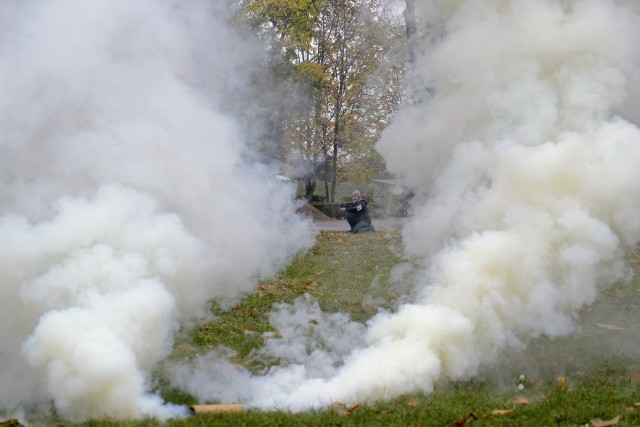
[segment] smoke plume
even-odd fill
[[[231,99],[239,109],[244,89],[263,51],[255,40],[241,39],[224,24],[226,16],[207,1],[174,2],[162,0],[28,1],[6,0],[0,6],[0,296],[3,306],[0,315],[0,406],[8,415],[53,407],[64,419],[170,417],[180,414],[184,409],[165,404],[152,391],[151,372],[171,351],[174,334],[182,320],[207,315],[207,301],[213,297],[224,304],[251,290],[260,278],[271,275],[313,242],[308,224],[295,214],[292,189],[274,180],[275,165],[256,163],[257,156],[243,129],[258,127],[259,123],[240,123],[224,108]]]
[[[403,109],[377,144],[389,167],[415,192],[411,218],[402,231],[407,255],[414,263],[415,299],[392,312],[377,315],[369,321],[365,332],[343,325],[337,328],[354,347],[346,352],[330,340],[318,340],[316,347],[305,344],[313,366],[302,358],[288,359],[262,376],[252,376],[231,365],[226,366],[225,393],[237,385],[235,397],[254,406],[298,410],[337,402],[352,403],[395,397],[411,391],[432,391],[438,382],[471,378],[505,352],[521,349],[539,336],[560,337],[575,333],[580,309],[596,301],[599,288],[629,277],[625,257],[640,240],[640,149],[639,110],[640,16],[632,2],[608,0],[481,0],[418,2],[422,17],[438,21],[443,31],[414,66],[434,96],[428,101]],[[223,388],[214,381],[197,385],[184,379],[189,368],[206,376],[208,362],[222,363],[212,355],[198,367],[182,368],[179,375],[188,390],[204,399],[220,399]],[[297,309],[299,337],[314,336],[313,325],[336,325],[330,319],[318,315],[310,302]],[[278,344],[298,348],[299,340],[290,341],[286,322],[278,327],[283,336],[269,343],[270,354],[281,355]],[[320,357],[326,360],[325,370],[315,366]]]

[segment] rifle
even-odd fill
[[[346,203],[342,203],[338,205],[341,208],[351,208],[355,207],[356,204],[352,202],[348,202]]]

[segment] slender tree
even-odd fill
[[[248,22],[265,37],[270,37],[274,48],[280,52],[281,60],[297,71],[297,83],[307,88],[308,101],[305,107],[298,108],[295,115],[283,123],[284,134],[290,142],[290,159],[293,152],[300,162],[309,166],[307,173],[303,175],[305,195],[309,199],[313,196],[319,179],[324,180],[324,191],[329,202],[335,202],[337,186],[342,179],[353,178],[363,179],[385,166],[373,148],[376,140],[402,96],[397,93],[401,90],[402,63],[393,65],[386,62],[395,59],[388,54],[396,46],[389,41],[398,39],[399,34],[396,23],[389,18],[385,0],[242,0],[242,6]],[[386,73],[387,80],[382,84],[381,76]]]

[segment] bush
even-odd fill
[[[338,205],[329,203],[312,201],[311,205],[326,215],[332,218],[340,219],[345,218],[343,214],[340,210]]]

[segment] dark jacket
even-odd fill
[[[367,200],[361,199],[352,207],[346,208],[345,212],[350,214],[354,225],[361,221],[366,221],[370,226],[371,222],[371,218],[368,211],[367,204]]]

